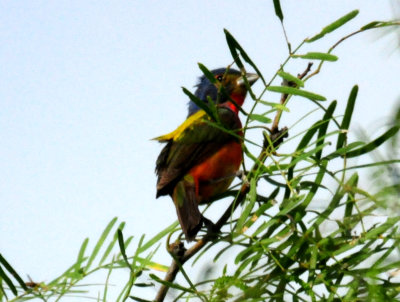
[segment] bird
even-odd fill
[[[191,100],[188,104],[188,115],[186,120],[172,132],[154,139],[165,144],[156,161],[157,189],[156,198],[165,195],[170,195],[175,205],[178,219],[187,242],[193,241],[204,223],[211,222],[201,215],[198,205],[208,203],[214,197],[225,192],[233,181],[243,159],[242,143],[243,139],[242,125],[238,115],[239,107],[243,105],[248,88],[245,79],[250,86],[256,82],[259,76],[253,73],[242,73],[237,70],[229,68],[219,68],[210,71],[216,80],[212,81],[204,75],[199,78],[195,95],[199,99],[210,106],[209,99],[215,104],[216,112],[215,120]]]

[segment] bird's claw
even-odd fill
[[[179,259],[183,256],[186,251],[186,249],[184,245],[181,241],[176,241],[176,242],[169,244],[168,248],[168,252],[173,255]]]

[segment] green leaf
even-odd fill
[[[150,277],[157,282],[162,284],[171,288],[177,289],[181,291],[191,293],[196,293],[192,289],[181,286],[175,283],[170,283],[172,282],[165,281],[161,279],[157,276],[153,274],[149,274]]]
[[[194,95],[188,90],[186,88],[182,87],[183,92],[190,98],[190,100],[194,102],[199,108],[203,110],[215,121],[217,121],[217,116],[215,116],[213,112],[207,104],[198,98]]]
[[[396,240],[392,246],[388,248],[386,252],[371,266],[371,269],[375,269],[379,268],[380,265],[385,262],[389,255],[390,256],[392,254],[393,250],[399,246],[400,246],[400,240]],[[396,235],[397,228],[393,228],[393,224],[390,228],[394,229],[393,230],[392,234],[389,234],[389,237],[392,237],[395,233]]]
[[[282,11],[281,7],[280,2],[279,0],[273,0],[274,7],[276,16],[280,19],[281,23],[282,22],[284,17]]]
[[[276,110],[280,110],[288,112],[290,112],[289,108],[279,103],[265,101],[261,100],[257,100],[257,102],[258,102],[265,105],[275,108]]]
[[[311,247],[311,253],[310,264],[310,268],[311,270],[315,270],[318,256],[318,247],[316,244]]]
[[[207,96],[207,98],[208,104],[206,104],[210,109],[210,110],[212,113],[211,117],[215,117],[215,120],[219,121],[219,118],[216,105],[213,99],[209,96]],[[198,65],[201,70],[206,77],[211,83],[215,84],[217,81],[214,76],[212,72],[206,68],[203,64],[199,63],[198,64]],[[218,102],[218,99],[215,101]]]
[[[345,112],[340,128],[343,132],[338,135],[337,146],[336,144],[336,149],[342,148],[344,144],[345,140],[347,136],[347,130],[349,129],[350,123],[352,116],[358,92],[358,87],[356,84],[352,89],[348,99],[346,108]]]
[[[287,94],[301,96],[312,100],[325,101],[326,99],[325,97],[311,92],[305,90],[301,90],[296,88],[284,86],[270,86],[266,88],[269,91]]]
[[[370,229],[367,233],[363,234],[363,237],[368,240],[369,239],[374,239],[381,235],[385,232],[390,228],[400,221],[400,217],[389,217],[386,221],[385,223],[381,224]]]
[[[85,259],[85,254],[84,256],[89,240],[89,238],[85,238],[85,239],[82,244],[80,248],[76,262],[74,266],[75,273],[77,274],[81,274],[84,273],[79,270],[81,270],[81,266],[83,262]]]
[[[305,133],[296,149],[295,155],[293,155],[291,162],[290,168],[288,170],[288,181],[292,181],[295,165],[296,164],[293,164],[297,157],[297,155],[301,150],[301,152],[306,148],[313,137],[318,130],[321,122],[317,122],[312,125],[310,129]],[[291,193],[289,188],[287,185],[285,192],[284,199],[288,199]]]
[[[14,285],[11,280],[6,274],[0,265],[0,278],[5,281],[5,282],[8,286],[14,295],[17,296],[18,294],[16,287]]]
[[[325,155],[325,159],[331,160],[334,158],[341,156],[343,156],[351,150],[356,148],[360,146],[365,146],[365,144],[364,142],[356,141],[357,142],[353,142],[337,150],[326,156]]]
[[[374,28],[379,24],[383,22],[378,21],[374,21],[372,22],[371,22],[367,24],[362,27],[361,26],[361,30],[366,30]]]
[[[152,302],[155,300],[150,300],[142,299],[142,298],[131,295],[128,297],[135,301],[140,302]],[[137,286],[137,284],[134,285]]]
[[[236,49],[239,50],[240,53],[243,58],[248,64],[252,66],[265,85],[266,85],[266,83],[264,78],[262,74],[257,67],[244,50],[236,40],[230,33],[228,30],[224,29],[224,34],[225,32],[227,42],[233,58],[238,66],[241,70],[244,70],[244,66],[240,59]]]
[[[362,27],[361,28],[362,31],[371,29],[384,27],[391,26],[397,26],[399,25],[398,21],[388,21],[390,22],[384,21],[374,21],[367,24]]]
[[[292,74],[285,72],[281,70],[282,71],[278,71],[278,75],[285,80],[287,80],[289,82],[294,82],[299,87],[304,87],[304,82],[300,79],[297,77],[292,75]]]
[[[106,227],[96,244],[89,259],[87,264],[85,268],[85,271],[88,271],[90,267],[97,255],[107,237],[117,220],[117,217],[116,217],[112,219]]]
[[[313,37],[309,39],[306,39],[306,42],[310,43],[315,41],[321,38],[327,34],[331,32],[332,32],[345,24],[357,16],[359,12],[358,10],[353,10],[353,11],[340,18],[334,22],[323,28],[321,32]]]
[[[250,228],[263,213],[268,209],[272,207],[273,203],[269,201],[269,202],[261,204],[261,205],[246,222],[244,226],[246,229]],[[278,188],[277,188],[278,190],[280,189]]]
[[[132,263],[132,267],[135,267],[136,265],[136,258],[139,256],[140,252],[139,254],[140,249],[143,244],[143,242],[145,237],[145,233],[144,235],[143,233],[139,240],[136,251],[135,252]]]
[[[326,160],[322,160],[321,163],[319,172],[318,172],[314,181],[312,187],[305,198],[304,199],[300,206],[304,211],[306,208],[312,200],[315,195],[317,191],[321,186],[321,184],[325,174],[326,174],[327,170],[328,161]]]
[[[271,121],[271,119],[265,116],[258,114],[250,114],[249,117],[250,120],[253,120],[258,121],[262,123],[270,123]]]
[[[342,189],[338,188],[337,192],[335,194],[332,198],[331,201],[327,207],[318,217],[311,227],[307,230],[307,234],[311,233],[315,228],[325,221],[328,216],[337,208],[340,201],[343,197],[349,190],[355,186],[358,180],[358,174],[354,173],[346,183],[342,185]]]
[[[293,58],[298,58],[314,60],[330,61],[333,62],[338,60],[338,57],[334,55],[327,53],[313,52],[309,52],[303,55],[292,55]]]
[[[250,198],[249,202],[247,202],[245,207],[238,221],[236,226],[236,230],[239,234],[243,233],[247,230],[243,228],[246,221],[248,220],[252,210],[254,207],[256,201],[257,191],[257,182],[255,177],[253,177],[250,182],[250,191],[248,195]]]
[[[207,96],[208,107],[209,107],[211,111],[217,122],[218,123],[220,123],[220,119],[218,113],[217,107],[216,105],[210,96]]]
[[[394,126],[387,131],[382,135],[373,141],[364,146],[357,149],[349,152],[346,154],[347,158],[350,158],[359,156],[367,153],[372,151],[378,147],[385,142],[399,131],[400,127],[400,126]]]
[[[118,229],[123,230],[125,225],[125,222],[122,222],[118,227],[117,231],[114,234],[113,240],[111,241],[110,242],[105,251],[100,261],[99,262],[99,266],[103,265],[102,264],[106,259],[111,252],[111,251],[115,245],[116,242],[118,238]]]
[[[28,290],[28,289],[25,283],[19,275],[14,269],[2,255],[0,252],[0,262],[9,273],[16,279],[19,284],[24,290]],[[6,278],[8,278],[4,271],[1,268],[1,265],[0,268],[1,271],[0,274],[0,279],[3,278],[5,282],[9,285],[7,282]],[[11,281],[10,280],[12,286],[13,285]]]
[[[103,295],[103,300],[101,301],[106,301],[108,300],[107,297],[108,292],[109,284],[110,277],[113,270],[113,265],[110,265],[108,269],[106,278],[104,286]],[[113,264],[115,260],[115,257],[112,257],[112,259],[111,263]]]
[[[348,166],[344,169],[340,169],[333,172],[333,175],[337,175],[336,174],[344,171],[345,170],[357,169],[374,167],[381,166],[386,166],[400,163],[400,160],[389,160],[387,161],[381,161],[365,164],[350,166]]]
[[[148,300],[144,299],[134,296],[131,295],[128,297],[135,301],[140,302],[152,302],[155,300]],[[135,285],[136,287],[136,284]]]
[[[134,237],[135,236],[130,236],[125,240],[124,245],[126,250],[132,241]]]
[[[319,126],[319,131],[316,145],[317,147],[323,144],[324,143],[324,139],[328,128],[329,122],[331,119],[334,111],[338,102],[334,101],[333,100],[325,113],[320,128]],[[316,157],[317,159],[321,159],[322,151],[321,149],[320,151],[316,153]]]
[[[244,66],[242,62],[236,49],[237,42],[234,38],[229,32],[228,30],[224,29],[224,31],[227,43],[233,59],[239,68],[239,69],[243,70],[244,68]]]
[[[160,241],[159,240],[171,232],[178,226],[178,222],[176,221],[166,228],[157,234],[138,249],[138,254],[142,253],[151,247],[156,243]]]
[[[198,63],[198,65],[201,70],[206,77],[211,83],[215,84],[217,81],[215,77],[214,76],[214,75],[207,67],[200,63]]]
[[[352,215],[354,204],[355,206],[356,201],[355,196],[355,192],[353,191],[349,191],[348,194],[345,206],[344,217],[343,221],[346,223],[343,225],[347,226],[347,227],[343,229],[344,235],[351,237],[351,229],[348,225],[347,222]],[[357,186],[358,184],[358,174],[357,177],[355,180],[354,185]]]
[[[121,253],[121,254],[126,265],[130,270],[132,274],[136,274],[135,273],[132,266],[130,264],[127,257],[124,243],[124,239],[123,235],[122,230],[118,229],[117,231],[118,241]]]

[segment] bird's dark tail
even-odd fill
[[[196,198],[195,186],[192,182],[182,179],[175,187],[172,196],[175,204],[178,218],[182,229],[186,237],[186,241],[192,241],[201,228],[203,222],[202,215],[198,208],[198,204]]]

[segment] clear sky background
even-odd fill
[[[222,29],[227,28],[243,46],[267,79],[274,74],[288,54],[279,20],[275,15],[271,1],[133,1],[0,1],[0,251],[23,277],[28,274],[36,281],[49,281],[71,265],[85,236],[95,241],[108,222],[115,216],[128,223],[124,233],[139,238],[142,233],[152,236],[176,220],[175,208],[168,197],[155,199],[155,160],[162,147],[149,139],[174,129],[186,116],[187,97],[181,91],[181,85],[192,90],[201,73],[196,64],[200,61],[211,69],[228,65],[232,61]],[[399,96],[400,55],[396,49],[398,41],[393,33],[380,38],[382,31],[370,31],[350,39],[333,51],[340,61],[325,64],[322,74],[307,83],[306,89],[326,96],[328,100],[337,99],[343,109],[352,86],[357,83],[360,88],[352,129],[363,128],[373,137],[384,129],[386,118],[391,115]],[[360,15],[343,28],[317,43],[309,45],[302,51],[325,51],[341,37],[372,21],[393,19],[398,1],[337,1],[292,1],[281,1],[287,33],[292,46],[317,33],[326,25],[354,9],[360,9]],[[283,125],[291,125],[312,108],[312,104],[306,101],[301,104],[292,103],[290,113],[284,116]],[[286,69],[294,74],[304,71],[306,61],[298,60]],[[267,95],[269,101],[278,101],[279,95]],[[262,92],[261,82],[254,86],[255,92]],[[245,110],[252,105],[249,98]],[[161,262],[170,263],[166,257]]]

